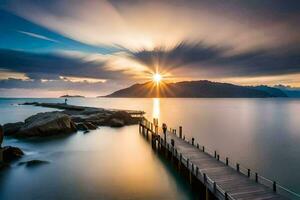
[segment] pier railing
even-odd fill
[[[205,146],[195,142],[194,137],[189,140],[185,136],[182,131],[182,127],[180,125],[179,129],[179,133],[177,134],[175,129],[170,128],[169,134],[175,134],[175,136],[192,145],[199,149],[201,151],[213,157],[220,162],[221,162],[256,182],[262,184],[271,189],[276,193],[281,195],[290,199],[300,200],[300,195],[297,193],[279,184],[275,181],[273,181],[242,165],[238,162],[234,161],[228,157],[222,157],[217,151],[209,149]],[[210,177],[200,171],[195,164],[194,164],[186,157],[181,154],[178,154],[176,147],[172,147],[169,143],[165,142],[162,136],[160,139],[161,144],[170,151],[173,155],[175,157],[184,164],[186,168],[190,170],[192,174],[204,183],[206,187],[212,191],[217,198],[221,199],[225,199],[234,200],[234,198],[220,187],[219,187],[217,183],[213,181]],[[158,126],[158,120],[154,118],[153,123],[145,119],[140,123],[144,126],[148,128],[152,133],[157,134],[161,136],[162,130],[162,128]]]

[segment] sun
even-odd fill
[[[154,76],[152,77],[154,82],[158,83],[157,84],[161,82],[162,78],[162,76],[158,73],[152,75]]]

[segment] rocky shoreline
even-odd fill
[[[136,124],[143,119],[144,111],[120,110],[112,110],[100,108],[80,106],[71,105],[60,103],[45,103],[32,102],[21,104],[24,105],[29,105],[60,109],[59,111],[45,112],[36,114],[29,117],[23,122],[9,123],[3,125],[3,128],[0,124],[0,168],[11,161],[21,157],[24,153],[19,149],[15,147],[1,147],[4,136],[8,136],[18,138],[43,137],[60,135],[63,134],[71,134],[77,132],[78,130],[86,132],[96,129],[100,126],[121,127],[128,125]]]
[[[43,103],[34,102],[30,103],[25,103],[21,105],[30,105],[37,106],[60,109],[62,111],[56,111],[39,113],[28,118],[23,122],[9,123],[3,125],[4,135],[9,136],[20,138],[29,137],[36,137],[50,136],[62,134],[68,134],[76,132],[77,130],[86,131],[93,130],[100,126],[121,127],[127,125],[137,124],[143,117],[144,112],[142,111],[111,110],[100,108],[90,107],[70,105],[61,103]]]

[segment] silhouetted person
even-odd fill
[[[3,141],[4,136],[4,132],[2,127],[0,124],[0,149]]]
[[[68,99],[66,97],[65,100],[65,104],[67,104]]]

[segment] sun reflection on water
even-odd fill
[[[152,117],[155,118],[159,119],[160,113],[160,99],[158,98],[153,98],[153,106]]]

